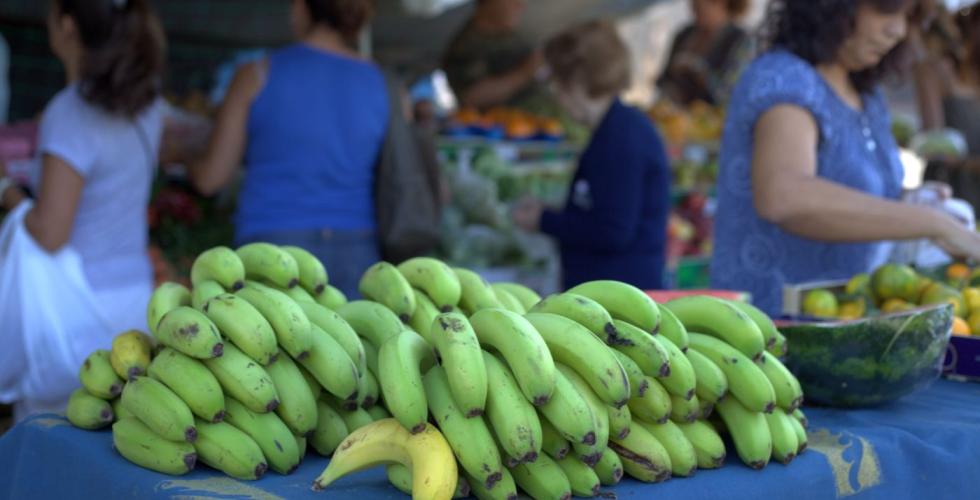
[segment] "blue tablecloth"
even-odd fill
[[[976,478],[980,473],[980,385],[939,380],[930,388],[892,404],[877,409],[849,411],[808,407],[810,450],[788,466],[773,464],[758,472],[742,466],[731,449],[727,465],[719,470],[701,471],[691,478],[679,478],[651,486],[627,479],[611,490],[620,498],[710,498],[743,499],[915,498],[977,498]],[[62,416],[42,415],[23,422],[0,439],[0,498],[39,500],[49,498],[160,498],[178,496],[185,498],[355,498],[362,500],[406,497],[387,484],[381,467],[344,478],[323,493],[312,493],[310,484],[326,465],[326,459],[309,455],[298,471],[288,477],[270,473],[257,482],[238,482],[204,466],[183,477],[168,477],[134,466],[112,451],[110,431],[89,432],[73,428]]]

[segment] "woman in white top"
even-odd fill
[[[33,207],[24,216],[24,226],[39,246],[52,254],[67,246],[76,251],[81,258],[84,274],[108,324],[116,333],[132,328],[145,329],[145,307],[152,289],[152,268],[147,253],[148,234],[146,212],[163,126],[160,80],[165,60],[165,43],[162,29],[147,0],[53,0],[48,20],[50,46],[66,70],[68,85],[48,104],[41,122],[38,152],[42,170]],[[10,210],[27,198],[23,190],[7,181],[0,165],[0,207]],[[107,349],[112,337],[96,342]],[[37,286],[58,286],[48,282]]]

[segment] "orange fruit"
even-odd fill
[[[970,276],[971,270],[967,265],[960,263],[953,263],[948,266],[946,270],[946,277],[951,280],[955,280],[957,281],[966,279]]]
[[[816,317],[823,317],[830,318],[838,316],[838,303],[834,294],[827,290],[821,289],[809,291],[804,298],[803,307],[804,314]]]
[[[940,283],[933,283],[924,292],[921,299],[921,304],[926,305],[946,303],[952,304],[954,308],[954,314],[959,317],[966,318],[968,312],[966,303],[962,295],[956,289]]]
[[[903,265],[887,264],[875,270],[871,278],[872,291],[879,302],[884,302],[890,299],[898,298],[906,302],[914,302],[917,298],[919,277],[911,267]]]
[[[964,336],[968,336],[972,335],[972,331],[975,331],[971,327],[971,325],[968,321],[958,317],[954,317],[952,327],[952,333],[955,335]],[[975,315],[971,315],[971,319],[980,320],[980,316]],[[975,325],[980,327],[980,324]]]
[[[881,311],[885,313],[891,313],[910,310],[914,308],[913,305],[898,298],[887,299],[881,306]]]
[[[841,304],[838,310],[838,318],[845,320],[852,320],[862,318],[865,312],[865,306],[863,301],[851,301],[849,302],[845,302]]]
[[[963,298],[966,303],[967,308],[971,313],[975,311],[980,310],[980,288],[973,287],[969,287],[963,290]]]

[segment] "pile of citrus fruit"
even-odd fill
[[[931,272],[919,272],[908,266],[888,263],[869,274],[863,273],[852,277],[842,289],[815,289],[805,295],[802,307],[804,314],[817,317],[851,320],[875,315],[904,311],[933,304],[950,303],[954,309],[954,334],[965,335],[980,335],[980,268],[972,269],[963,263],[954,263]]]

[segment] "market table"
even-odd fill
[[[611,490],[620,498],[717,498],[735,499],[882,498],[976,498],[976,478],[980,471],[980,385],[942,380],[927,389],[893,404],[870,410],[806,409],[810,422],[810,449],[788,467],[773,463],[762,471],[749,470],[731,453],[727,465],[720,470],[700,471],[691,478],[679,478],[651,486],[627,479]],[[326,491],[317,494],[309,490],[312,481],[324,467],[327,460],[310,454],[296,473],[284,477],[271,472],[257,482],[239,482],[203,466],[183,477],[168,477],[134,466],[112,451],[110,431],[90,432],[73,428],[61,415],[40,415],[21,423],[0,439],[0,498],[22,499],[65,498],[279,498],[356,498],[360,500],[406,497],[387,484],[381,467],[342,479]]]

